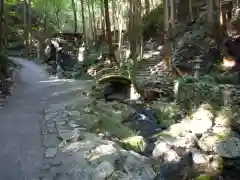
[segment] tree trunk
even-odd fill
[[[169,29],[169,1],[168,0],[164,0],[164,29],[165,33],[167,33]]]
[[[142,28],[141,19],[142,10],[141,7],[141,1],[139,0],[129,0],[130,9],[129,20],[128,31],[130,47],[130,57],[133,61],[133,63],[132,70],[130,74],[134,89],[142,96],[143,96],[143,94],[142,90],[138,88],[136,80],[136,73],[138,61],[138,57],[142,56],[141,55],[142,34],[142,31],[141,26]]]
[[[4,0],[1,0],[1,2],[0,7],[1,5],[0,10],[0,15],[1,19],[0,28],[0,53],[3,49],[3,39],[4,41],[3,32],[4,22],[3,21],[4,7]]]
[[[84,0],[81,0],[81,10],[82,22],[83,34],[84,36],[83,40],[85,47],[87,45],[86,42],[86,34],[85,23],[84,8]]]
[[[88,21],[90,26],[91,31],[92,33],[91,44],[91,46],[93,41],[94,35],[93,24],[91,11],[90,8],[90,1],[88,0],[87,5],[89,17]]]
[[[24,38],[26,49],[26,51],[24,55],[27,56],[29,52],[28,39],[29,32],[28,29],[28,5],[27,0],[24,0]]]
[[[118,60],[121,64],[122,59],[123,61],[122,56],[122,34],[123,22],[123,18],[122,13],[123,15],[122,7],[120,6],[118,6],[118,14],[119,16],[117,20],[119,33],[118,42],[119,43],[118,46],[119,52],[118,56]]]
[[[32,55],[33,51],[32,53],[32,36],[31,38],[32,34],[31,32],[32,26],[32,13],[31,4],[31,0],[28,0],[28,38],[29,52],[28,51],[29,55]]]
[[[93,1],[91,5],[92,14],[93,22],[94,38],[93,36],[94,40],[95,42],[96,40],[96,30],[97,32],[96,25],[96,19],[95,15],[94,6],[95,1]]]
[[[57,25],[58,30],[60,30],[60,20],[59,13],[61,12],[57,11],[55,13],[56,17]]]
[[[171,69],[171,44],[168,40],[171,33],[170,31],[171,31],[169,24],[170,23],[169,12],[169,2],[168,0],[164,0],[164,32],[165,30],[164,35],[164,42],[165,40],[164,47],[164,64],[166,69],[169,70]]]
[[[72,7],[74,19],[74,32],[77,33],[77,15],[75,2],[76,1],[72,0]]]
[[[190,21],[193,21],[193,11],[192,4],[192,0],[189,0],[189,13]]]
[[[146,14],[149,14],[150,10],[150,5],[149,0],[145,0],[145,10]]]
[[[114,48],[112,42],[111,26],[110,21],[109,15],[109,11],[108,0],[104,0],[105,17],[106,26],[107,36],[107,37],[109,49],[109,57],[113,65],[115,63],[116,66],[119,66],[118,62],[116,60]]]
[[[113,41],[116,42],[117,38],[116,31],[116,23],[115,19],[116,13],[116,9],[115,2],[114,1],[116,0],[113,0],[111,1],[112,5],[111,9],[112,17],[112,24],[111,24],[113,27],[113,37],[114,37]]]
[[[105,38],[106,35],[105,26],[105,20],[104,5],[104,0],[101,0],[101,22],[102,34]]]
[[[214,19],[213,15],[214,11],[213,8],[214,10],[214,0],[209,0],[207,1],[208,3],[208,21],[211,23],[213,23]]]
[[[189,22],[191,17],[190,16],[190,0],[180,0],[179,4],[178,5],[178,9],[177,18],[178,22],[185,24]],[[175,3],[172,0],[171,1],[171,3]],[[172,10],[172,6],[171,4],[171,8]]]

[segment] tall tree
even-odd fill
[[[81,16],[82,20],[82,24],[83,34],[84,35],[83,40],[85,47],[87,45],[86,42],[86,35],[85,22],[84,9],[85,11],[84,4],[84,0],[81,0],[81,14],[82,18]]]
[[[128,33],[128,37],[130,45],[130,57],[133,61],[133,64],[131,74],[132,83],[134,87],[135,90],[141,95],[143,95],[143,92],[138,88],[135,75],[136,75],[136,70],[139,58],[140,57],[141,59],[141,55],[142,35],[142,24],[141,19],[142,9],[142,5],[140,0],[129,0],[129,16]]]
[[[30,0],[28,0],[28,34],[29,32],[28,37],[29,53],[28,51],[29,55],[32,54],[32,35],[31,31],[32,27],[32,4],[31,6],[32,1]]]
[[[104,0],[105,17],[105,21],[106,25],[107,36],[109,51],[109,57],[112,63],[116,63],[114,64],[118,66],[119,65],[117,61],[116,60],[114,49],[112,42],[111,26],[110,22],[109,11],[109,7],[108,0]]]
[[[76,34],[77,30],[77,14],[75,2],[74,0],[71,0],[72,10],[73,10],[74,22],[74,31]]]
[[[101,16],[100,18],[101,22],[102,34],[105,38],[106,34],[105,27],[106,23],[105,25],[105,20],[104,5],[104,0],[100,0],[101,5],[100,3]]]
[[[3,47],[3,38],[4,40],[3,35],[4,21],[3,17],[4,11],[4,0],[0,0],[0,15],[1,19],[0,28],[0,51],[2,51]]]
[[[26,48],[25,56],[27,56],[29,52],[28,38],[29,34],[28,21],[28,4],[27,0],[24,0],[24,15],[23,13],[24,17],[24,36],[25,42],[24,40]]]
[[[96,39],[96,30],[97,32],[96,25],[96,21],[95,12],[94,8],[95,0],[92,0],[91,5],[92,15],[93,23],[94,37],[93,37],[95,41]]]
[[[207,5],[208,9],[208,21],[211,23],[213,23],[214,17],[213,12],[214,14],[214,0],[208,0],[207,3],[208,7]]]

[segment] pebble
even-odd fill
[[[51,165],[49,164],[44,164],[41,168],[42,171],[49,171],[51,169]]]
[[[60,161],[55,161],[50,164],[53,166],[59,166],[63,163]]]
[[[48,158],[52,158],[56,156],[57,152],[57,148],[48,148],[45,152],[45,157]]]

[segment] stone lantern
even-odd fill
[[[196,60],[193,60],[194,65],[195,64],[193,68],[194,72],[194,74],[195,78],[199,80],[200,76],[201,64],[203,61],[203,60],[202,56],[198,56],[194,59]]]

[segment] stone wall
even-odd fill
[[[232,106],[239,105],[240,99],[240,86],[236,85],[224,84],[219,85],[219,84],[209,81],[200,80],[202,81],[190,82],[178,82],[178,92],[176,92],[175,97],[177,102],[183,107],[187,109],[193,109],[197,108],[200,104],[205,103],[209,103],[215,107],[228,106]]]

